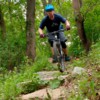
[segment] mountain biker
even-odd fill
[[[66,26],[66,30],[69,30],[70,29],[70,25],[68,21],[60,15],[59,14],[55,14],[54,12],[54,8],[53,5],[50,4],[46,6],[45,9],[45,10],[47,14],[47,16],[45,16],[41,22],[41,23],[38,30],[41,38],[45,36],[43,33],[43,30],[45,26],[46,26],[48,33],[51,32],[56,31],[61,29],[61,27],[60,22],[64,23]],[[65,57],[65,61],[69,61],[70,59],[68,55],[67,54],[67,47],[65,43],[67,40],[67,39],[64,34],[63,32],[59,32],[58,36],[59,36],[61,43],[63,52],[64,52]],[[53,62],[56,62],[56,59],[54,57],[53,45],[53,41],[52,41],[54,38],[55,37],[51,34],[47,34],[49,35],[48,38],[48,42],[49,42],[51,46],[51,50],[53,55]]]

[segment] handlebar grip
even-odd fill
[[[40,37],[43,38],[44,36],[44,34],[40,34]]]
[[[66,27],[66,30],[70,30],[70,27]]]

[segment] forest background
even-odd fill
[[[38,31],[39,26],[41,21],[46,14],[44,10],[44,9],[47,4],[51,4],[53,5],[55,9],[55,13],[61,14],[61,15],[69,21],[72,29],[64,33],[67,38],[68,39],[66,43],[70,43],[70,45],[68,45],[68,55],[69,55],[75,58],[78,57],[82,57],[92,53],[92,58],[90,59],[99,58],[94,56],[95,52],[98,57],[99,55],[99,51],[100,35],[99,30],[100,32],[100,0],[47,0],[26,0],[28,1],[22,0],[1,0],[0,3],[0,74],[0,83],[2,87],[1,89],[0,87],[0,97],[5,100],[12,99],[19,95],[21,93],[22,89],[22,88],[15,87],[17,83],[32,79],[33,73],[43,70],[54,70],[53,66],[49,61],[48,63],[48,58],[52,57],[51,51],[50,50],[50,46],[47,40],[47,38],[40,38]],[[43,33],[46,34],[46,28]],[[97,52],[92,50],[96,50],[97,47]],[[11,91],[15,91],[16,92],[11,92]],[[63,27],[65,28],[64,24]],[[100,63],[100,61],[97,62]]]

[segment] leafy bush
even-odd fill
[[[25,40],[24,42],[20,39],[18,38],[20,37],[15,38],[15,36],[13,39],[13,35],[8,34],[7,37],[6,41],[5,42],[1,41],[0,42],[0,67],[3,67],[9,69],[13,69],[15,65],[16,66],[19,65],[24,58],[25,54]]]
[[[53,67],[45,56],[44,57],[43,59],[42,56],[40,58],[36,59],[37,61],[33,63],[32,64],[31,60],[27,59],[27,57],[23,58],[25,59],[22,64],[21,63],[19,67],[15,67],[14,70],[15,71],[8,71],[10,72],[6,71],[4,74],[0,74],[0,87],[1,85],[0,92],[0,98],[4,100],[12,99],[14,100],[15,97],[20,96],[18,95],[22,93],[26,92],[25,93],[30,91],[31,92],[36,90],[37,88],[38,90],[38,86],[43,83],[45,85],[43,82],[41,83],[40,79],[36,78],[34,74],[36,72],[50,68],[49,69]],[[36,83],[32,84],[34,83],[30,83],[27,87],[23,88],[21,87],[23,86],[19,86],[19,88],[17,85],[22,82],[26,82],[24,81],[32,81]],[[31,65],[29,64],[31,61]],[[21,69],[18,69],[19,68]],[[30,87],[32,88],[29,88]]]
[[[73,35],[70,40],[71,41],[72,41],[69,47],[68,48],[68,53],[69,55],[78,57],[83,54],[84,50],[81,42],[77,33],[76,27],[75,29],[74,29],[70,32],[73,32],[70,34],[74,34]]]

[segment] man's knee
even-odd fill
[[[62,48],[66,49],[65,48],[67,47],[65,43],[66,42],[61,42]]]
[[[53,41],[52,40],[48,40],[49,43],[52,48],[53,46]]]

